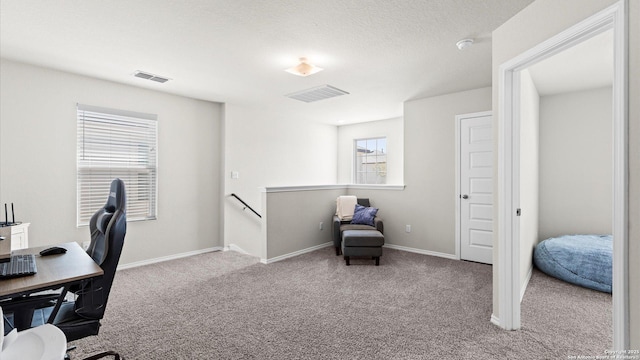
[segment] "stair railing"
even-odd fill
[[[248,209],[250,210],[256,215],[260,218],[262,218],[262,216],[255,210],[244,201],[238,196],[234,193],[231,193],[230,197],[231,196],[235,198],[243,204],[244,206],[243,210]]]

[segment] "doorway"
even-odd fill
[[[629,319],[628,288],[624,275],[628,273],[628,261],[625,256],[628,248],[628,238],[627,229],[628,221],[627,152],[626,77],[624,3],[619,2],[544,42],[500,66],[500,112],[502,120],[499,124],[499,137],[498,172],[499,232],[498,241],[500,326],[509,330],[520,329],[521,253],[520,226],[518,217],[521,197],[520,190],[520,82],[521,70],[572,47],[585,40],[613,29],[614,44],[613,99],[613,213],[613,328],[614,349],[621,350],[628,348],[629,342]]]

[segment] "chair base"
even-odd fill
[[[109,356],[113,356],[114,360],[124,360],[124,357],[121,357],[117,352],[109,350],[110,351],[105,351],[85,358],[81,360],[95,360],[104,358]],[[67,349],[67,354],[65,354],[64,360],[71,360],[71,357],[70,357],[68,352],[77,349],[75,348],[77,347],[73,346]]]
[[[93,355],[82,360],[95,360],[103,358],[109,356],[113,356],[115,360],[124,360],[124,358],[122,357],[117,353],[113,351],[106,351],[95,355]]]

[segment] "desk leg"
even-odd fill
[[[30,328],[34,311],[34,309],[30,308],[25,310],[19,311],[15,311],[13,314],[13,321],[14,327],[19,331],[25,330]]]
[[[47,321],[47,323],[52,324],[54,324],[53,323],[62,304],[70,287],[69,285],[65,285],[62,289],[62,290],[50,315]]]

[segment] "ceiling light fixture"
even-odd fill
[[[457,46],[459,50],[463,50],[466,48],[471,46],[474,42],[474,40],[472,39],[464,39],[457,42],[456,45]]]
[[[323,70],[323,69],[308,63],[308,60],[304,57],[300,57],[300,64],[291,68],[284,70],[287,72],[295,75],[302,76],[306,76],[314,74]]]

